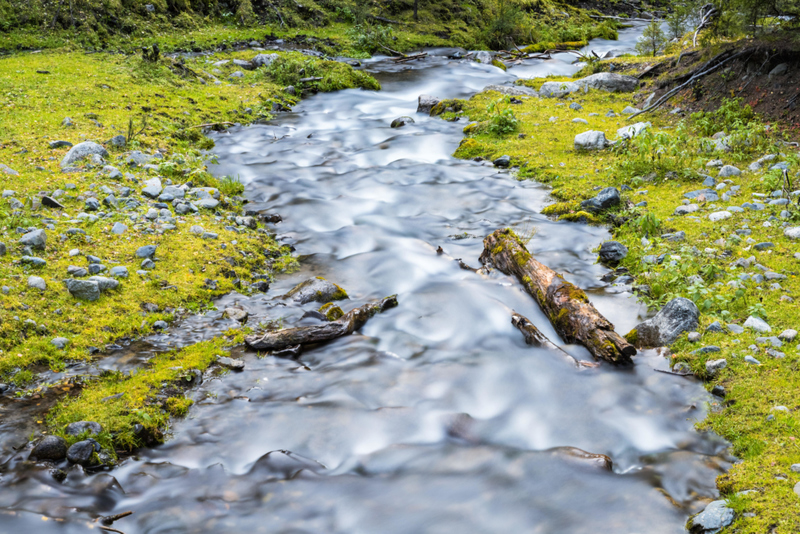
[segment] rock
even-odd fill
[[[156,252],[157,247],[154,245],[146,245],[148,246],[143,246],[137,249],[135,255],[140,258],[153,258]]]
[[[549,98],[560,97],[579,90],[582,88],[575,82],[545,82],[541,87],[538,94],[542,97]]]
[[[5,243],[0,242],[0,256],[5,256],[7,252],[7,248],[5,244]]]
[[[726,396],[726,391],[724,387],[720,385],[716,385],[712,388],[711,392],[712,394],[717,396],[723,398]]]
[[[245,367],[245,362],[239,359],[234,359],[227,357],[218,357],[217,362],[222,366],[237,372],[243,371]]]
[[[117,278],[128,278],[129,274],[127,267],[123,266],[114,266],[110,271],[111,275]]]
[[[119,287],[120,283],[116,280],[104,277],[98,276],[91,276],[87,281],[98,283],[98,287],[101,292],[104,291],[116,289]]]
[[[218,239],[218,235],[217,233],[209,232],[203,232],[201,236],[202,239]]]
[[[699,325],[699,308],[690,300],[679,296],[669,302],[653,317],[641,323],[635,327],[637,345],[644,347],[670,346],[682,333],[696,330]]]
[[[720,322],[719,321],[715,321],[709,325],[706,329],[706,332],[720,333],[724,333],[724,329]]]
[[[622,114],[629,115],[631,115],[639,112],[640,110],[637,108],[631,106],[627,106],[622,110]]]
[[[256,67],[260,67],[269,66],[271,63],[279,58],[279,54],[259,54],[254,57],[251,61]]]
[[[44,250],[46,245],[47,236],[45,231],[41,229],[38,229],[25,233],[18,243],[24,247],[29,246],[35,250]]]
[[[246,70],[254,70],[258,67],[254,62],[245,60],[237,59],[233,59],[232,61],[234,65],[235,65]]]
[[[391,128],[400,128],[409,124],[414,124],[415,122],[413,118],[407,116],[403,116],[393,120],[391,124]]]
[[[213,198],[202,198],[197,203],[197,207],[205,209],[215,209],[219,205],[219,201]]]
[[[121,235],[125,233],[128,229],[128,227],[124,224],[120,222],[116,222],[112,227],[111,232],[116,235]]]
[[[587,125],[589,124],[587,120],[580,118],[575,118],[570,122],[574,123],[578,123],[582,124]]]
[[[51,340],[51,344],[55,346],[56,348],[60,349],[64,349],[70,341],[66,338],[62,337],[56,337]]]
[[[27,283],[28,287],[41,290],[42,291],[46,290],[46,283],[44,279],[38,276],[29,276]]]
[[[788,72],[789,66],[787,63],[781,63],[772,69],[768,74],[769,78],[785,75]]]
[[[689,204],[687,205],[682,205],[677,207],[674,211],[674,215],[685,215],[699,210],[699,206],[696,204]]]
[[[125,161],[129,166],[134,167],[138,167],[143,166],[150,163],[152,156],[145,154],[140,151],[132,151],[126,155]]]
[[[246,323],[249,315],[247,311],[241,308],[237,307],[229,307],[224,309],[223,315],[229,318],[237,321],[241,323]]]
[[[493,161],[494,166],[498,167],[499,168],[507,168],[511,165],[511,160],[510,156],[506,155],[503,155]]]
[[[619,242],[615,241],[607,241],[601,244],[599,255],[600,261],[613,264],[619,262],[627,256],[628,250],[626,246]]]
[[[156,330],[164,330],[168,328],[168,323],[162,320],[159,320],[154,322],[152,326]]]
[[[243,72],[241,71],[234,71],[234,72],[230,74],[229,78],[242,78],[245,76]]]
[[[141,269],[146,270],[151,270],[155,268],[155,264],[151,259],[147,258],[142,261],[140,265]],[[139,275],[143,272],[147,272],[145,271],[139,271]]]
[[[436,105],[441,102],[441,99],[430,95],[421,95],[418,99],[418,107],[417,112],[429,114]]]
[[[100,206],[100,204],[97,199],[93,198],[89,198],[85,200],[84,211],[89,212],[98,210]]]
[[[299,284],[281,298],[293,300],[296,304],[306,304],[310,302],[315,302],[323,304],[337,300],[349,299],[347,294],[341,287],[323,278],[319,277],[309,279]]]
[[[56,140],[48,143],[50,148],[52,149],[63,148],[70,148],[74,145],[71,142],[62,140]]]
[[[741,171],[737,167],[730,165],[725,165],[719,170],[718,177],[724,178],[726,177],[737,176],[741,175]]]
[[[780,333],[778,337],[781,341],[791,342],[797,337],[798,333],[796,330],[791,329],[787,329]]]
[[[81,421],[68,424],[65,429],[65,433],[72,436],[78,436],[86,432],[91,436],[99,434],[102,432],[102,427],[99,423],[92,421]]]
[[[67,455],[67,445],[64,439],[60,437],[51,435],[43,438],[33,449],[30,454],[29,459],[39,460],[62,461]]]
[[[20,260],[22,263],[34,266],[35,267],[43,267],[47,265],[46,260],[37,257],[29,256],[22,256]]]
[[[93,440],[85,440],[74,443],[72,446],[70,446],[67,452],[67,459],[71,462],[84,466],[88,466],[92,464],[92,460],[94,452],[99,452],[99,444]]]
[[[60,163],[61,168],[67,168],[72,166],[77,162],[88,157],[95,155],[100,156],[104,158],[108,157],[108,153],[106,149],[97,143],[89,141],[85,141],[74,146],[70,149]]]
[[[722,500],[714,501],[707,505],[703,511],[692,518],[689,522],[689,531],[694,534],[713,534],[732,523],[735,517],[734,511],[726,505],[726,501]]]
[[[98,300],[100,296],[100,291],[99,286],[96,282],[88,280],[82,280],[68,279],[64,281],[67,289],[72,296],[80,300],[92,302]]]
[[[162,185],[160,179],[156,178],[146,180],[145,187],[141,190],[142,195],[152,199],[158,198],[162,191]]]
[[[107,143],[116,148],[125,148],[127,144],[127,140],[125,136],[121,135],[118,135],[111,138]]]
[[[616,74],[614,73],[604,72],[591,75],[577,81],[575,83],[580,89],[595,89],[610,92],[631,92],[635,91],[640,81],[635,77]]]
[[[72,127],[74,126],[74,122],[69,117],[65,117],[61,123],[62,126],[67,127]]]
[[[684,241],[686,237],[685,231],[679,231],[679,232],[663,234],[661,235],[661,239],[672,242],[677,242]]]
[[[800,227],[787,227],[784,231],[784,236],[791,239],[800,239]]]
[[[716,222],[727,219],[732,217],[732,213],[728,211],[720,211],[718,212],[711,213],[708,217],[712,222]]]
[[[699,332],[690,332],[687,337],[688,341],[694,343],[698,342],[701,340],[702,336]]]
[[[684,194],[684,197],[690,199],[698,199],[702,197],[707,201],[718,201],[719,199],[717,192],[713,189],[702,189],[688,192]]]
[[[746,328],[750,328],[757,331],[761,333],[769,333],[772,331],[770,326],[766,322],[760,318],[753,316],[749,316],[745,322],[743,326]]]
[[[63,205],[53,198],[49,196],[44,196],[40,199],[43,206],[56,209],[64,209]]]
[[[598,193],[596,197],[581,202],[581,209],[594,212],[606,210],[619,205],[621,202],[619,191],[614,187],[610,187],[602,190]]]
[[[488,91],[492,91],[509,96],[538,96],[537,92],[531,88],[522,86],[493,85],[488,85],[483,90],[484,92]]]
[[[88,275],[88,271],[83,268],[75,266],[68,266],[67,271],[67,275],[74,277],[84,277]]]
[[[756,365],[761,365],[761,362],[756,359],[750,355],[746,355],[744,359],[745,362]]]
[[[605,148],[609,144],[603,131],[590,131],[592,130],[578,134],[574,139],[574,150],[600,150]]]
[[[729,324],[727,325],[726,325],[728,330],[734,334],[740,334],[744,333],[744,329],[742,326],[734,324]]]
[[[617,130],[617,136],[621,139],[630,139],[635,137],[652,126],[651,122],[639,122],[632,125],[626,126],[621,128]]]
[[[0,172],[13,176],[19,176],[19,173],[5,164],[0,164]]]
[[[727,359],[720,359],[718,360],[708,360],[705,365],[707,373],[711,376],[715,376],[719,371],[727,367]],[[716,352],[715,350],[710,352]]]
[[[569,108],[573,110],[578,111],[582,110],[583,108],[581,105],[576,102],[574,102],[569,105]]]

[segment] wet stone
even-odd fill
[[[712,502],[700,513],[693,517],[690,521],[690,532],[698,534],[710,534],[715,533],[720,529],[725,527],[731,524],[735,518],[735,514],[733,510],[727,506],[726,501],[722,500]]]
[[[91,465],[92,463],[94,453],[100,450],[99,444],[94,440],[87,440],[89,439],[77,442],[70,446],[67,452],[67,458],[70,462],[85,466]]]
[[[679,297],[669,302],[653,317],[635,327],[638,344],[643,347],[649,347],[670,346],[684,332],[694,331],[699,325],[699,309],[691,300]]]
[[[310,302],[316,302],[322,304],[337,300],[347,299],[348,297],[345,291],[337,285],[323,278],[311,278],[299,284],[283,296],[284,299],[290,299],[299,304],[306,304]]]
[[[60,437],[51,435],[44,438],[34,447],[30,454],[30,458],[36,460],[42,460],[59,461],[64,459],[67,455],[67,445],[65,440]]]
[[[609,241],[602,243],[599,253],[600,261],[608,263],[617,263],[627,256],[628,250],[622,243],[615,241]]]
[[[224,367],[238,372],[244,370],[245,366],[245,362],[239,359],[235,359],[228,357],[220,357],[216,360],[220,365]]]
[[[88,431],[88,436],[100,434],[102,431],[102,427],[99,423],[92,421],[80,421],[68,424],[65,429],[65,433],[72,436],[78,436]]]

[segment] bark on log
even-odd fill
[[[505,274],[515,275],[534,298],[551,321],[559,335],[568,343],[579,343],[586,347],[595,358],[618,364],[629,364],[636,353],[636,349],[618,334],[614,331],[614,327],[589,301],[585,293],[558,274],[533,258],[511,229],[497,230],[484,240],[484,250],[480,258],[484,265],[491,264]]]
[[[381,313],[398,305],[396,296],[390,296],[380,301],[371,303],[354,309],[347,313],[338,320],[319,325],[284,329],[262,335],[245,336],[245,343],[251,348],[258,350],[279,350],[289,347],[327,341],[350,334],[363,327],[370,318],[377,314]]]
[[[577,366],[583,368],[588,368],[597,367],[598,363],[579,361],[550,340],[529,320],[525,317],[513,311],[512,316],[512,324],[522,332],[528,345],[545,348],[557,353]]]

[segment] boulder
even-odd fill
[[[44,438],[34,447],[30,454],[30,459],[37,460],[61,461],[67,456],[67,445],[65,440],[60,437],[51,435]]]
[[[487,51],[478,51],[473,54],[473,59],[477,62],[483,64],[487,64],[492,65],[493,57],[491,53]]]
[[[595,212],[606,210],[619,205],[621,202],[620,193],[615,187],[610,187],[602,190],[593,198],[581,202],[581,209],[586,211]]]
[[[741,171],[737,167],[730,165],[725,165],[719,170],[718,177],[722,178],[727,177],[737,176],[741,175]]]
[[[690,519],[688,527],[691,534],[711,534],[716,532],[732,523],[735,517],[734,511],[728,507],[725,500],[718,500],[710,503],[706,507],[702,512]]]
[[[696,330],[699,325],[699,308],[690,300],[679,296],[669,302],[653,317],[639,324],[634,329],[635,333],[636,345],[642,347],[651,347],[670,346],[684,332],[690,332]]]
[[[626,126],[621,128],[617,130],[617,136],[621,139],[630,139],[635,137],[652,126],[651,122],[639,122],[632,125]]]
[[[575,150],[600,150],[605,148],[608,144],[605,133],[601,131],[587,131],[575,136],[574,145]]]
[[[758,317],[754,316],[749,316],[743,324],[744,328],[749,328],[761,333],[769,333],[772,331],[770,326],[762,319]]]
[[[46,284],[45,280],[41,277],[37,276],[29,276],[27,282],[27,286],[34,289],[38,289],[42,291],[46,290]]]
[[[65,434],[73,436],[78,436],[87,431],[89,436],[102,433],[102,427],[99,423],[92,421],[81,421],[68,424],[65,429]]]
[[[84,466],[88,466],[92,464],[93,454],[100,451],[100,447],[99,443],[92,439],[89,439],[77,442],[70,446],[66,454],[67,458],[70,462]]]
[[[309,279],[299,284],[281,298],[293,300],[296,304],[305,304],[311,302],[316,302],[323,304],[337,300],[341,300],[349,298],[346,292],[339,286],[320,277]]]
[[[533,89],[528,87],[522,86],[491,85],[484,87],[483,92],[492,91],[509,96],[538,96],[538,93]]]
[[[19,244],[23,246],[29,246],[35,250],[44,250],[46,245],[47,236],[45,231],[41,229],[37,229],[27,233],[19,240]]]
[[[627,256],[628,250],[624,244],[616,241],[606,241],[600,246],[599,257],[601,262],[614,264],[619,262]]]
[[[564,96],[567,94],[575,92],[582,88],[575,82],[545,82],[541,87],[538,94],[542,97],[551,98]]]
[[[273,62],[279,58],[279,54],[259,54],[254,57],[251,61],[256,67],[260,67],[269,66]]]
[[[64,282],[70,294],[77,299],[92,302],[98,300],[100,296],[100,288],[96,281],[84,280],[66,279]]]
[[[74,146],[70,149],[60,163],[61,168],[71,167],[75,163],[86,158],[94,155],[98,155],[104,158],[108,156],[108,152],[103,146],[91,141],[85,141]]]
[[[430,95],[422,95],[418,97],[418,106],[417,113],[423,113],[430,114],[431,111],[437,104],[441,102],[441,99]]]
[[[582,89],[595,89],[610,92],[634,92],[638,86],[639,80],[635,77],[616,74],[614,73],[604,72],[591,75],[575,82],[578,87]]]
[[[258,65],[251,61],[244,60],[238,59],[234,59],[233,64],[243,69],[248,70],[255,70]]]

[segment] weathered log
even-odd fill
[[[579,367],[597,367],[598,363],[579,361],[549,339],[527,318],[515,312],[512,312],[512,324],[522,332],[528,345],[545,348],[550,350],[558,354],[572,363]]]
[[[531,294],[551,321],[559,335],[568,343],[579,343],[586,347],[595,358],[618,364],[631,363],[631,357],[636,354],[636,349],[623,338],[614,331],[614,327],[589,301],[585,293],[566,280],[559,274],[534,259],[511,229],[496,230],[484,240],[484,250],[480,258],[483,264],[492,264],[503,273],[516,276],[529,294]]]
[[[377,314],[381,313],[398,305],[396,296],[391,296],[381,300],[353,309],[337,320],[320,325],[290,328],[267,333],[263,335],[245,336],[245,343],[251,348],[258,350],[278,350],[296,346],[327,341],[350,334],[363,327],[370,318]]]

